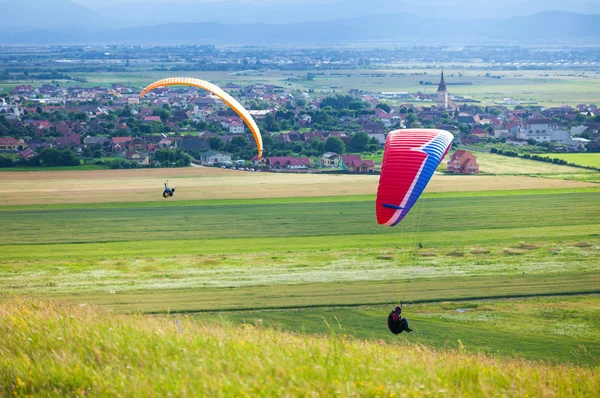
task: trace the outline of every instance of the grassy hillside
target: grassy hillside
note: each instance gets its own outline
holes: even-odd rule
[[[250,325],[210,325],[184,317],[163,316],[159,317],[114,315],[98,309],[42,300],[25,300],[10,298],[0,302],[0,334],[4,337],[0,349],[0,395],[70,396],[79,395],[108,396],[181,396],[185,395],[234,396],[306,396],[310,395],[410,396],[436,395],[459,396],[489,396],[501,391],[506,396],[595,396],[600,389],[600,373],[598,367],[586,368],[569,365],[555,365],[519,360],[505,360],[450,350],[435,351],[420,345],[362,341],[351,338],[333,326],[327,335],[303,336]]]
[[[600,296],[536,297],[521,299],[477,300],[413,304],[405,305],[404,312],[414,330],[411,334],[391,335],[385,325],[386,318],[393,305],[334,308],[309,308],[290,311],[276,310],[240,311],[215,314],[198,314],[199,318],[219,322],[224,320],[280,328],[291,331],[313,334],[328,332],[328,324],[339,325],[347,334],[359,338],[395,342],[418,343],[437,348],[467,348],[469,352],[484,352],[505,357],[519,356],[523,358],[559,362],[568,362],[596,366],[600,365]]]

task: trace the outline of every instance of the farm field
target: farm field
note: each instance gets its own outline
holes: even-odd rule
[[[527,175],[574,174],[589,174],[598,175],[600,173],[579,168],[563,165],[558,165],[550,163],[537,161],[494,154],[486,152],[472,152],[477,158],[481,173],[499,175]],[[560,155],[551,154],[548,156],[561,158]]]
[[[560,165],[515,157],[511,157],[494,154],[487,152],[471,151],[476,156],[481,174],[502,175],[530,175],[547,176],[550,178],[563,178],[567,179],[576,175],[581,175],[583,179],[588,176],[591,180],[600,179],[600,173],[575,167]],[[596,157],[595,154],[562,154],[553,154],[546,154],[551,157],[557,157],[584,166],[600,167],[600,156]],[[383,154],[363,154],[361,158],[373,160],[381,164]],[[439,166],[438,170],[446,168],[444,163]],[[599,166],[594,166],[597,160]]]
[[[501,71],[492,73],[503,77],[499,79],[484,77],[490,69],[480,70],[457,69],[454,65],[445,65],[444,69],[450,95],[471,96],[481,101],[483,105],[499,103],[507,96],[517,100],[527,102],[536,101],[541,104],[557,106],[561,104],[594,103],[599,102],[600,80],[597,74],[591,72],[538,70],[534,71]],[[282,72],[276,70],[257,72],[176,72],[183,77],[200,77],[218,84],[229,82],[240,84],[248,84],[255,83],[280,85],[300,89],[311,89],[328,92],[334,87],[339,91],[356,89],[373,92],[392,91],[416,93],[436,89],[440,71],[431,69],[415,64],[407,64],[398,69],[370,70],[361,71],[351,70]],[[75,75],[86,78],[90,86],[113,83],[130,84],[140,87],[146,86],[154,81],[170,76],[168,72],[135,71],[130,73],[104,73]],[[308,72],[315,74],[315,79],[311,81],[304,79]],[[432,85],[427,86],[419,84],[420,81],[432,81]],[[472,85],[451,85],[451,84],[471,81]]]
[[[180,188],[174,201],[295,197],[373,195],[377,192],[378,176],[357,175],[254,173],[203,167],[201,168],[83,171],[22,173],[16,172],[0,173],[0,180],[6,181],[0,199],[0,206],[120,202],[165,202],[161,195],[163,184],[168,180],[170,185]],[[583,181],[566,181],[549,178],[536,178],[512,176],[453,176],[435,175],[428,187],[428,193],[504,190],[593,187],[597,185]],[[542,162],[540,168],[546,168]]]
[[[397,301],[397,281],[414,280],[411,285],[416,291],[421,282],[423,293],[412,292],[414,301],[478,296],[526,294],[597,292],[597,285],[600,206],[598,189],[577,189],[566,192],[548,190],[523,194],[512,191],[470,197],[469,193],[424,197],[399,229],[379,226],[374,222],[372,198],[356,197],[298,200],[274,199],[220,204],[180,206],[122,204],[105,207],[78,205],[53,208],[18,207],[2,211],[3,220],[14,227],[0,231],[0,292],[54,295],[113,305],[117,303],[125,310],[150,312],[231,309],[239,308],[241,296],[245,308],[323,305],[355,305]],[[460,281],[468,281],[468,277],[492,278],[461,290],[439,288]],[[354,294],[339,297],[340,282],[351,284]],[[568,272],[573,272],[552,286],[547,279]],[[514,277],[534,278],[521,285]],[[417,242],[425,247],[416,251]]]
[[[70,73],[75,78],[85,78],[87,83],[63,83],[64,86],[76,85],[84,87],[117,84],[131,85],[140,89],[153,82],[174,75],[185,77],[197,77],[218,84],[224,84],[230,82],[238,84],[273,84],[301,90],[313,89],[318,92],[346,91],[356,89],[372,92],[390,91],[415,93],[420,92],[434,92],[437,87],[440,70],[416,63],[401,65],[392,65],[390,69],[376,70],[286,71],[271,70],[266,71],[220,72],[205,71],[201,72],[163,72],[136,70],[129,72]],[[481,65],[482,69],[478,70],[479,65],[443,65],[450,95],[470,96],[479,101],[482,106],[501,103],[504,97],[510,97],[519,101],[536,103],[548,106],[558,106],[562,104],[576,105],[580,103],[599,103],[600,78],[596,72],[560,70],[547,70],[491,71],[487,65]],[[28,82],[15,82],[0,84],[0,89],[9,90],[18,85]],[[308,81],[305,76],[309,73],[315,74],[314,80]],[[485,77],[486,72],[501,77],[500,79]],[[421,85],[419,81],[430,81],[432,85]],[[451,85],[470,81],[471,85]],[[51,81],[38,81],[40,85]]]
[[[600,153],[577,153],[565,154],[551,153],[546,155],[550,157],[562,159],[568,162],[583,166],[600,168]]]

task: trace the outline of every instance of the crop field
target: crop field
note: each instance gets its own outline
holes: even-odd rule
[[[526,175],[547,176],[551,178],[562,178],[566,175],[566,180],[575,175],[581,175],[585,178],[588,177],[592,180],[600,179],[600,172],[573,167],[526,159],[499,155],[486,152],[473,152],[477,159],[479,165],[480,173],[494,175]],[[597,154],[556,154],[552,153],[547,156],[563,159],[584,166],[600,167],[600,156],[594,156]],[[370,155],[361,155],[365,159],[370,159],[375,161],[381,163],[383,154],[379,153]],[[445,164],[441,164],[439,170],[445,166]]]
[[[600,153],[590,153],[564,154],[550,153],[546,155],[553,158],[557,158],[565,160],[568,162],[583,166],[591,167],[600,168]]]
[[[185,77],[197,77],[219,84],[231,82],[239,84],[272,84],[294,89],[312,89],[318,92],[337,92],[357,89],[372,92],[392,91],[413,93],[422,92],[435,92],[439,78],[439,70],[432,69],[427,65],[413,63],[404,65],[392,65],[389,69],[375,70],[285,71],[199,72],[162,72],[135,70],[130,72],[78,73],[70,74],[75,78],[85,78],[87,83],[77,83],[78,86],[106,86],[112,84],[123,84],[141,88],[157,80],[174,75]],[[495,71],[487,69],[488,65],[481,65],[482,69],[477,69],[480,65],[443,65],[450,95],[470,96],[480,101],[482,105],[500,103],[506,96],[524,102],[534,102],[548,106],[557,106],[562,104],[595,103],[600,102],[600,75],[594,71],[543,70]],[[27,82],[0,83],[0,89],[9,90],[15,86]],[[315,80],[306,80],[307,73],[315,74]],[[486,72],[502,78],[485,77]],[[432,82],[432,85],[421,85],[420,81]],[[471,85],[451,85],[470,81]],[[51,82],[39,81],[38,85]],[[68,86],[73,84],[65,82],[64,85]]]
[[[113,305],[117,303],[124,310],[152,312],[323,305],[355,305],[397,301],[397,281],[411,280],[412,298],[418,300],[470,297],[507,296],[533,294],[597,292],[597,248],[600,241],[600,192],[598,188],[493,192],[483,194],[453,193],[425,196],[399,229],[375,224],[372,196],[281,199],[201,203],[175,206],[149,203],[127,203],[110,205],[26,206],[4,208],[1,214],[5,223],[13,227],[0,231],[0,292],[54,295]],[[486,280],[460,289],[439,289],[458,281],[468,282],[470,277],[481,277]],[[339,296],[340,283],[347,283],[353,294]],[[548,278],[559,277],[556,284],[550,284]]]
[[[169,181],[169,185],[180,188],[173,201],[296,197],[373,195],[377,192],[378,175],[340,175],[256,173],[201,167],[200,168],[84,171],[54,172],[18,172],[0,173],[0,179],[6,183],[0,194],[0,206],[122,202],[166,202],[161,195],[164,182]],[[435,175],[428,187],[430,193],[557,188],[580,188],[597,186],[584,181],[569,181],[547,178],[488,176],[451,176]],[[538,170],[558,170],[543,164]],[[536,162],[531,161],[533,167],[538,167]],[[566,167],[562,170],[571,171]]]
[[[596,72],[539,70],[535,71],[502,71],[492,72],[488,69],[477,70],[477,66],[465,65],[465,69],[450,65],[445,65],[445,72],[449,93],[453,95],[470,96],[479,100],[485,105],[499,103],[507,96],[520,101],[552,105],[600,102],[600,77]],[[414,64],[408,64],[399,68],[396,64],[393,69],[360,71],[354,70],[312,71],[285,72],[273,70],[269,71],[223,72],[176,72],[176,75],[198,77],[218,83],[233,82],[240,84],[249,84],[254,83],[279,85],[299,89],[310,89],[327,92],[357,89],[373,92],[391,91],[415,93],[419,92],[435,92],[439,78],[439,70],[433,70]],[[169,72],[134,71],[129,73],[103,73],[75,75],[86,78],[90,86],[114,83],[131,84],[141,87],[168,76]],[[304,79],[308,72],[315,74],[315,79],[311,81]],[[486,72],[502,77],[500,79],[485,77]],[[433,85],[420,85],[419,81],[431,81]],[[470,81],[471,85],[451,85]]]
[[[600,174],[600,173],[592,171],[588,172],[584,169],[568,166],[519,158],[505,156],[484,152],[475,152],[474,154],[477,158],[481,173],[500,175],[530,175],[569,174]],[[556,157],[561,158],[561,155],[555,156],[552,153],[551,157]]]

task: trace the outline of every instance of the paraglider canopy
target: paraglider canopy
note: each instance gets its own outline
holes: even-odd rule
[[[211,92],[221,99],[239,115],[244,121],[252,133],[256,142],[258,153],[258,159],[262,158],[263,148],[262,138],[259,129],[251,115],[249,113],[239,102],[217,86],[209,82],[194,78],[184,78],[177,77],[160,80],[151,84],[142,91],[139,98],[142,98],[149,92],[154,89],[161,87],[177,85],[185,85],[200,88]]]
[[[393,226],[400,222],[408,213],[421,195],[437,168],[449,149],[454,137],[451,133],[443,130],[427,129],[407,129],[391,131],[387,137],[376,201],[376,213],[378,223]]]

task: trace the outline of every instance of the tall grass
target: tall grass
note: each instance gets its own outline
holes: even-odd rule
[[[334,325],[327,335],[303,336],[255,326],[226,324],[220,326],[205,324],[186,318],[117,315],[94,308],[74,306],[63,302],[9,298],[0,302],[0,334],[3,338],[0,347],[0,395],[70,396],[79,395],[106,396],[328,396],[467,396],[596,396],[600,388],[600,369],[513,360],[497,360],[482,354],[467,354],[459,350],[433,350],[419,345],[391,344],[349,338]]]

